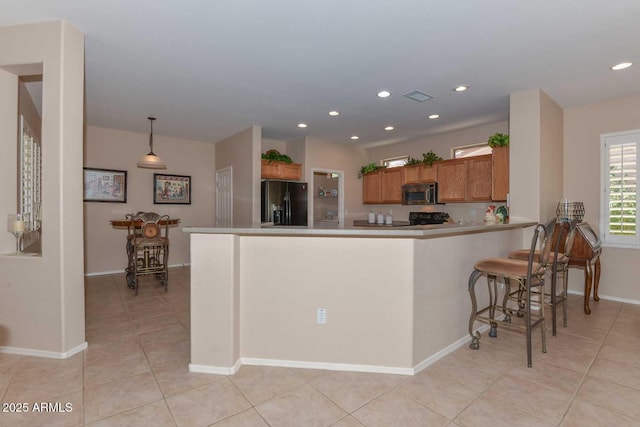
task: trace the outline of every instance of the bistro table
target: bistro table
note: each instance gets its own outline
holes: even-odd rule
[[[128,264],[125,270],[127,283],[130,288],[134,287],[134,267],[132,263],[136,261],[133,258],[133,253],[134,249],[131,240],[135,230],[140,229],[143,223],[140,219],[134,222],[134,230],[131,229],[132,221],[126,218],[124,219],[115,219],[109,220],[113,228],[126,227],[128,231],[126,245],[126,249]],[[179,224],[182,219],[176,218],[171,218],[168,220],[159,220],[157,225],[168,225],[170,226]]]

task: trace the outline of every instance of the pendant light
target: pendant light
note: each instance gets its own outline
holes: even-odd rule
[[[162,159],[156,155],[153,151],[153,121],[157,119],[154,117],[148,117],[148,120],[150,120],[151,130],[149,138],[150,152],[142,157],[137,163],[137,167],[141,168],[154,169],[166,169],[166,165]]]

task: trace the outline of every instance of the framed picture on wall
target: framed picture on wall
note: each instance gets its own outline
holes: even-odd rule
[[[84,167],[84,202],[107,202],[126,203],[127,183],[127,171],[106,169],[90,168]]]
[[[191,204],[191,176],[174,175],[158,174],[154,174],[154,204]]]

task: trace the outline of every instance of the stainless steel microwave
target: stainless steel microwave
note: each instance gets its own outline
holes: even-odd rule
[[[437,204],[438,196],[437,187],[437,183],[431,181],[430,183],[406,184],[402,186],[402,205],[426,205]]]

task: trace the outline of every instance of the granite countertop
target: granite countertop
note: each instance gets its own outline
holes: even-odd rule
[[[228,227],[204,226],[188,226],[182,227],[182,231],[188,233],[211,234],[228,234],[266,236],[337,237],[375,237],[398,238],[430,238],[475,233],[499,231],[534,226],[537,222],[529,221],[517,221],[504,224],[496,224],[490,225],[469,223],[465,224],[452,223],[433,225],[401,226],[384,226],[380,225],[362,226],[327,224],[312,226],[278,226],[270,224],[261,224],[235,225]]]

